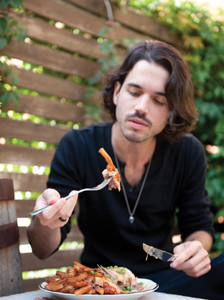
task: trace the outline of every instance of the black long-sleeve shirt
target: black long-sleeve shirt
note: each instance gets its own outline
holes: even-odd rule
[[[146,262],[146,254],[142,248],[142,242],[172,252],[172,237],[171,233],[174,222],[174,217],[176,213],[181,234],[183,240],[192,233],[199,230],[203,230],[213,235],[212,215],[209,209],[209,199],[205,189],[206,163],[205,153],[201,143],[192,135],[190,134],[170,145],[166,140],[158,140],[144,188],[134,216],[135,220],[131,225],[129,221],[129,215],[122,190],[115,190],[109,191],[106,186],[102,191],[81,193],[79,197],[80,212],[78,218],[78,224],[85,238],[85,246],[81,258],[82,263],[93,268],[98,264],[106,266],[117,265],[126,267],[133,271],[136,276],[145,277],[155,272],[169,267],[169,264],[150,257]],[[56,189],[64,197],[72,190],[78,190],[85,187],[94,187],[103,181],[102,172],[106,167],[107,163],[98,151],[102,146],[116,163],[111,143],[111,129],[112,123],[94,124],[78,130],[72,130],[64,136],[58,146],[52,162],[51,170],[47,186]],[[131,211],[134,206],[142,184],[143,177],[136,188],[132,188],[124,178],[124,163],[119,161],[121,172]],[[70,222],[61,228],[62,243],[70,229]]]

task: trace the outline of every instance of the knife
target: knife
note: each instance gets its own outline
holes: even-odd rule
[[[143,243],[143,248],[144,250],[147,254],[146,260],[148,259],[148,255],[155,257],[157,259],[159,259],[168,262],[172,262],[176,259],[175,255],[172,254],[167,252],[153,247]]]

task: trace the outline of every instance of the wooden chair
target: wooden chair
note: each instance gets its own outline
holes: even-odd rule
[[[21,258],[19,250],[19,231],[17,223],[16,211],[16,207],[14,198],[13,181],[9,179],[0,179],[0,297],[23,292],[22,269],[21,262]]]

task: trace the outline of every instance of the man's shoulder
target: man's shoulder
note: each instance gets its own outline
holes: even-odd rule
[[[197,137],[196,137],[191,133],[189,133],[185,135],[180,139],[176,142],[176,145],[180,147],[184,147],[198,149],[203,149],[203,145],[202,144]]]
[[[81,133],[85,132],[89,133],[90,131],[90,133],[97,132],[102,132],[106,130],[110,130],[111,126],[112,126],[112,122],[105,122],[101,123],[94,123],[88,126],[82,127],[80,129],[76,130]]]
[[[78,129],[73,129],[68,132],[64,135],[62,139],[67,140],[73,140],[75,137],[75,139],[80,138],[80,139],[88,137],[93,137],[96,135],[100,135],[104,133],[105,132],[110,131],[112,124],[112,122],[106,122],[102,123],[96,123],[86,126],[82,127]]]
[[[177,141],[173,144],[172,152],[174,152],[178,154],[176,155],[180,155],[183,157],[191,157],[195,159],[197,157],[204,156],[205,154],[204,146],[203,145],[198,138],[193,135],[194,134],[188,133],[190,134],[187,134],[183,137]]]

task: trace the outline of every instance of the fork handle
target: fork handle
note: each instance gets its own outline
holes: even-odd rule
[[[38,214],[43,211],[47,208],[51,206],[52,205],[48,205],[40,209],[34,211],[28,214],[31,216],[35,216],[34,215]]]
[[[31,216],[33,216],[40,213],[46,209],[47,208],[51,206],[52,205],[48,205],[40,209],[34,211],[28,214]],[[63,197],[61,198],[67,199],[75,195],[80,193],[81,192],[85,190],[83,189],[84,190],[80,190],[73,193],[65,197]]]
[[[113,176],[109,178],[104,180],[104,182],[98,186],[94,188],[85,188],[78,191],[76,191],[72,193],[65,197],[63,197],[61,198],[67,199],[77,194],[81,193],[85,191],[97,191],[105,187],[109,182],[112,178]],[[48,205],[40,209],[34,211],[29,214],[30,216],[34,216],[34,215],[38,214],[43,211],[50,206],[52,205]]]
[[[63,197],[61,198],[67,199],[71,197],[84,191],[84,190],[88,190],[86,189],[81,189],[83,190],[76,191],[73,193],[65,197]]]

